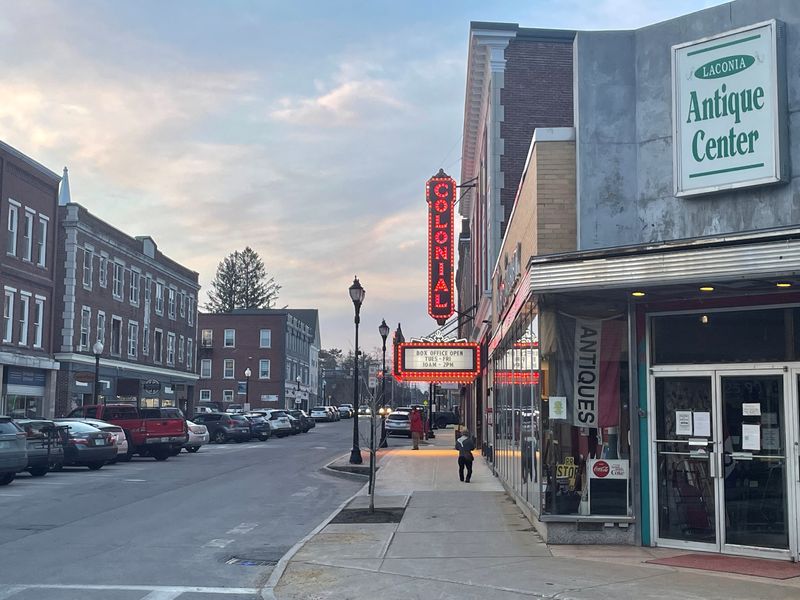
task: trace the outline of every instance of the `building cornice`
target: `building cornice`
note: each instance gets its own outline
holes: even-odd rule
[[[194,373],[159,367],[151,365],[131,363],[129,362],[101,357],[101,366],[140,372],[144,374],[184,379],[188,381],[195,381],[199,380],[199,375]],[[55,356],[57,361],[64,362],[71,362],[94,367],[95,363],[94,356],[76,353],[57,353]]]

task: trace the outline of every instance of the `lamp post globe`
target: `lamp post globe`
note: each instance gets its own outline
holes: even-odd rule
[[[249,380],[252,374],[250,367],[247,367],[244,372],[246,380],[245,397],[245,404],[244,408],[249,411],[250,407],[249,406]]]
[[[354,390],[354,400],[353,404],[356,410],[353,420],[353,439],[350,460],[350,464],[362,464],[361,451],[359,445],[359,421],[357,412],[360,404],[359,399],[359,355],[358,334],[360,319],[360,309],[365,297],[365,291],[356,276],[348,290],[350,298],[353,303],[355,315],[354,317],[355,331],[354,372],[353,384]]]
[[[383,410],[383,406],[385,403],[385,391],[386,369],[386,343],[390,328],[386,323],[384,318],[379,327],[379,333],[382,339],[382,366],[381,389],[381,410]],[[385,418],[382,412],[381,415],[381,438],[379,446],[380,448],[384,448],[388,447],[385,430]]]
[[[104,349],[103,343],[98,339],[94,344],[92,350],[95,357],[95,376],[94,399],[94,403],[96,406],[99,402],[100,391],[101,391],[99,376],[99,366],[100,356]],[[106,405],[106,400],[104,396],[103,404]]]

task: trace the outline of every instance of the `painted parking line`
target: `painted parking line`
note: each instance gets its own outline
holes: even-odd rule
[[[310,495],[314,493],[319,489],[315,486],[308,486],[300,491],[291,494],[292,497],[305,497]]]
[[[157,598],[178,597],[182,594],[250,595],[256,595],[260,593],[259,588],[230,587],[179,586],[116,585],[77,584],[15,584],[7,586],[0,586],[0,600],[5,600],[15,594],[29,590],[71,590],[94,591],[137,591],[150,594],[156,593],[177,594],[177,596],[145,596],[149,598]]]
[[[230,539],[213,539],[203,545],[204,547],[211,548],[224,548],[236,540]]]
[[[142,598],[141,600],[174,600],[178,598],[178,597],[184,593],[179,591],[157,590],[154,590]]]
[[[244,534],[248,533],[257,527],[258,527],[259,523],[242,523],[225,533],[232,535]]]
[[[145,482],[148,480],[142,479],[124,479],[121,481],[126,482],[132,482],[134,483]]]

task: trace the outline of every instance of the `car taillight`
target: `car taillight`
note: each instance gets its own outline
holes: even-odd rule
[[[72,437],[74,438],[69,438],[68,443],[71,445],[88,445],[88,440],[84,438],[78,438]]]

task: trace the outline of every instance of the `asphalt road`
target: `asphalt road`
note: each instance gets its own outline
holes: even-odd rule
[[[352,421],[344,420],[333,423],[320,423],[308,433],[264,442],[204,446],[197,454],[183,453],[164,462],[136,457],[128,464],[107,465],[95,473],[78,467],[36,479],[21,473],[11,485],[0,488],[0,600],[101,600],[172,600],[257,599],[256,590],[266,581],[276,561],[363,484],[319,472],[326,463],[349,451]],[[245,559],[249,564],[227,564],[233,558]]]

